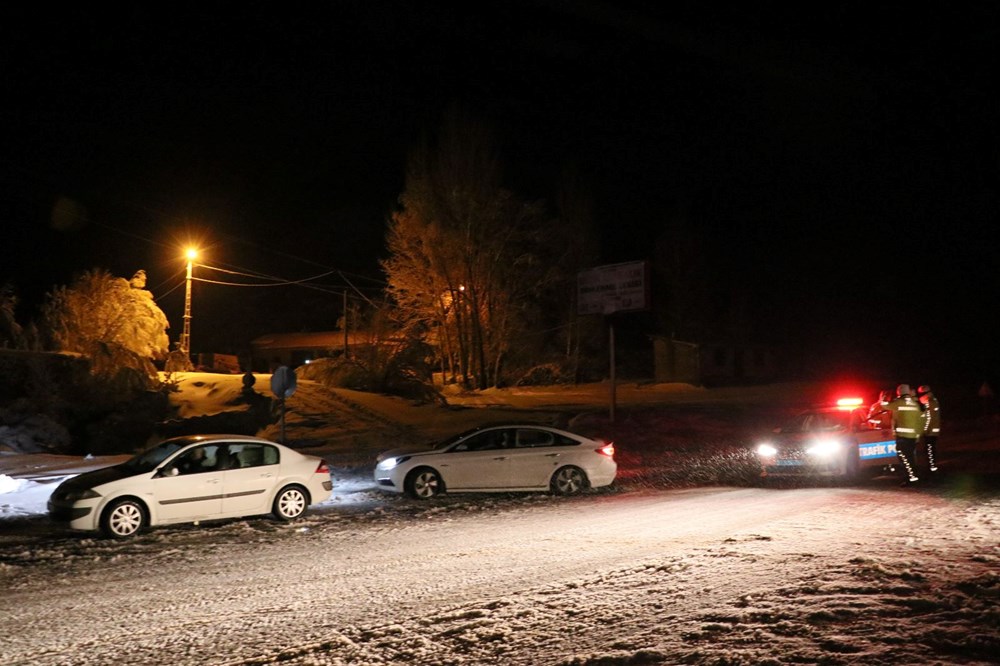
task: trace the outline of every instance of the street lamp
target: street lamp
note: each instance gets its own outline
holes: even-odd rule
[[[179,348],[190,359],[190,332],[191,310],[191,294],[192,284],[193,262],[197,255],[197,250],[193,248],[188,248],[186,252],[187,263],[186,268],[186,281],[185,302],[183,320],[183,331],[180,340]]]

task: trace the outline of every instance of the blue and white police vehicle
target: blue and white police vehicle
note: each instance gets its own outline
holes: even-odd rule
[[[802,411],[785,424],[774,430],[772,435],[757,443],[755,451],[760,463],[762,477],[805,475],[838,476],[850,480],[890,468],[897,462],[895,440],[890,430],[868,421],[868,410],[861,398],[842,398],[832,405]]]

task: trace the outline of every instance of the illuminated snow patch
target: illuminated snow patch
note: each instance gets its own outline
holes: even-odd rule
[[[63,477],[47,483],[43,483],[27,479],[15,478],[0,474],[0,518],[8,517],[38,515],[46,513],[48,499]]]

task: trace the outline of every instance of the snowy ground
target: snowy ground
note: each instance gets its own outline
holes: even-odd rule
[[[476,409],[434,414],[432,422],[379,401],[367,402],[354,417],[339,406],[365,397],[348,394],[333,398],[316,391],[290,419],[298,427],[340,420],[342,436],[322,436],[334,466],[335,495],[301,521],[286,526],[264,518],[153,530],[125,543],[75,535],[49,525],[43,514],[48,494],[60,478],[113,461],[0,455],[0,628],[0,664],[525,664],[596,665],[635,664],[994,664],[1000,651],[1000,490],[997,483],[998,438],[994,423],[957,432],[945,457],[948,476],[920,488],[901,489],[887,476],[846,488],[819,482],[768,488],[746,485],[677,487],[671,474],[632,469],[678,459],[658,453],[630,456],[620,483],[609,491],[562,499],[543,494],[450,496],[429,503],[380,494],[370,483],[369,452],[395,438],[449,429],[476,416]],[[705,444],[707,462],[718,458],[710,445],[722,437],[719,422],[698,411],[675,428]],[[370,429],[379,435],[369,442],[361,433]]]

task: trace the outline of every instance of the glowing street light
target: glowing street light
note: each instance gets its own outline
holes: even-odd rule
[[[192,284],[193,262],[198,253],[196,249],[189,247],[186,251],[187,264],[186,269],[186,281],[185,302],[183,320],[183,331],[180,340],[179,346],[181,351],[190,358],[190,332],[191,310],[191,292]]]

